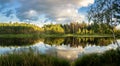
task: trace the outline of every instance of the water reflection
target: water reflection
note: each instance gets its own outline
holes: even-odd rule
[[[63,44],[65,40],[63,39],[65,38],[45,38],[44,44],[45,42],[45,44],[54,45],[59,45]]]
[[[20,38],[10,39],[6,38],[2,39],[0,37],[0,54],[11,53],[15,51],[16,51],[20,52],[21,50],[24,51],[32,51],[29,49],[34,49],[34,52],[38,53],[36,52],[38,52],[47,54],[55,56],[57,56],[65,58],[72,60],[76,59],[77,57],[87,53],[93,53],[95,52],[100,53],[110,49],[116,49],[117,47],[117,45],[112,43],[112,38],[81,38],[70,37],[66,38],[43,38],[45,39],[41,38],[30,38],[24,39],[26,38]],[[119,43],[120,45],[120,40]]]
[[[21,50],[25,52],[30,51],[32,51],[29,49],[33,49],[34,51],[32,52],[39,53],[37,52],[50,55],[57,56],[71,60],[74,60],[79,57],[85,54],[92,53],[101,53],[107,50],[114,49],[118,48],[117,47],[117,44],[111,44],[107,46],[103,46],[89,45],[85,45],[87,46],[83,48],[82,46],[75,47],[71,47],[68,45],[59,45],[61,46],[51,45],[45,44],[42,42],[38,42],[40,43],[37,43],[33,45],[17,47],[13,46],[9,47],[0,47],[0,54],[13,53],[15,51],[20,53],[21,51]],[[119,43],[120,45],[120,40]]]
[[[20,46],[31,45],[41,41],[43,42],[45,40],[41,38],[0,38],[0,46]]]
[[[0,46],[18,46],[31,45],[41,41],[42,42],[46,43],[44,44],[55,45],[62,45],[62,44],[66,45],[70,45],[70,47],[76,47],[80,46],[85,47],[88,43],[90,45],[94,45],[105,46],[112,43],[113,39],[111,38],[79,38],[71,37],[67,37],[65,38],[0,38]]]
[[[70,45],[70,47],[76,47],[80,46],[85,47],[88,43],[90,45],[94,45],[105,46],[111,44],[113,40],[112,38],[92,38],[94,37],[88,38],[81,38],[71,37],[68,37],[64,38],[45,38],[44,44],[45,43],[46,44],[55,45],[59,45],[63,44],[66,45]]]

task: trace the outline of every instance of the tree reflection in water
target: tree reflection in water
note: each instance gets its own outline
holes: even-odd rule
[[[19,54],[22,50],[24,52],[28,51],[32,52],[31,51],[38,53],[36,52],[44,53],[55,56],[57,56],[65,58],[74,60],[75,59],[79,56],[77,55],[82,55],[83,52],[86,53],[98,52],[102,52],[110,49],[111,48],[116,48],[116,45],[110,45],[108,44],[112,44],[112,40],[114,39],[110,38],[92,38],[94,37],[88,38],[69,37],[63,38],[54,38],[48,37],[50,38],[0,38],[0,50],[1,50],[0,54],[3,54],[8,52],[9,53],[14,52],[15,49]],[[97,46],[94,46],[95,44]],[[32,48],[34,50],[31,50]],[[90,46],[88,46],[89,44]],[[91,46],[92,44],[93,46]],[[11,48],[12,46],[12,50]],[[30,47],[31,49],[29,49]],[[17,46],[19,47],[16,47]],[[101,46],[103,47],[100,47]]]
[[[0,46],[19,46],[30,45],[35,44],[39,42],[43,42],[44,44],[55,45],[62,45],[62,44],[66,45],[70,45],[70,47],[76,47],[80,46],[85,47],[87,45],[94,45],[101,46],[105,46],[112,43],[113,39],[111,38],[92,38],[94,37],[88,38],[77,38],[79,37],[75,38],[77,37],[73,37],[59,38],[61,37],[57,38],[53,38],[49,37],[47,38],[0,38]]]
[[[31,45],[41,41],[42,42],[45,40],[41,38],[0,38],[0,46],[20,46]]]
[[[70,45],[70,47],[76,47],[80,46],[85,47],[88,43],[88,45],[92,45],[105,46],[111,44],[113,40],[112,38],[96,38],[92,37],[86,38],[80,38],[76,37],[78,38],[74,37],[68,37],[64,38],[45,38],[44,44],[45,42],[45,44],[56,45],[62,45],[62,44],[66,45]]]

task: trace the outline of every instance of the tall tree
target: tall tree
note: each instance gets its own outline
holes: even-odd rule
[[[120,18],[120,0],[95,0],[95,3],[94,4],[90,6],[90,8],[88,12],[88,19],[94,21],[94,22],[103,23],[107,23],[109,25],[113,24],[113,20],[114,22],[113,18],[115,18],[119,21],[116,22],[120,22],[119,20]]]
[[[113,36],[116,43],[118,44],[118,42],[116,40],[113,28],[114,27],[120,23],[120,0],[95,0],[95,3],[94,4],[90,6],[90,8],[88,12],[89,15],[88,16],[89,21],[93,20],[91,21],[98,23],[104,23],[108,25],[109,25],[112,30]]]

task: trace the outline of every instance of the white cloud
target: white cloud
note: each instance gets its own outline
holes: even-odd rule
[[[37,12],[35,10],[31,10],[27,12],[26,12],[28,16],[33,16],[37,15]]]
[[[20,8],[19,6],[16,10],[16,15],[21,21],[24,20],[34,20],[32,21],[37,20],[39,20],[39,16],[44,14],[46,18],[47,18],[55,22],[65,22],[70,21],[81,20],[85,19],[83,17],[83,15],[81,15],[78,13],[78,9],[81,7],[85,7],[89,5],[89,4],[93,4],[94,2],[94,0],[28,0],[30,1],[26,0],[18,0],[19,4],[20,2]]]
[[[93,4],[94,2],[94,0],[81,0],[80,5],[83,6],[87,7],[89,4]]]

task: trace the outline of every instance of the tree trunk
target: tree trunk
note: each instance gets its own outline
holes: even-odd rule
[[[118,47],[119,51],[120,49],[120,47],[115,35],[114,30],[112,28],[112,33],[114,40],[114,45],[116,43]]]

